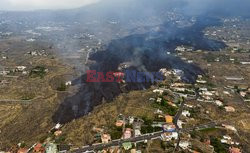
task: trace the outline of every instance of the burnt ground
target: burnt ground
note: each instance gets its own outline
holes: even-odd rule
[[[208,18],[205,20],[199,21],[191,27],[177,28],[177,26],[173,24],[165,24],[160,26],[160,30],[143,34],[132,35],[119,39],[111,41],[105,50],[98,51],[90,55],[89,59],[96,62],[88,67],[91,70],[95,70],[101,72],[117,71],[120,64],[125,62],[129,62],[133,63],[133,67],[129,68],[139,71],[157,72],[160,68],[179,69],[184,72],[182,79],[187,82],[194,83],[196,79],[197,75],[204,73],[198,66],[184,62],[178,57],[173,54],[169,55],[166,54],[167,51],[174,53],[177,46],[184,45],[192,46],[196,50],[200,49],[203,50],[217,51],[227,46],[222,42],[205,38],[202,31],[205,27],[213,25],[219,25],[220,23],[217,19]],[[63,123],[69,122],[74,119],[79,118],[89,113],[96,106],[100,104],[104,101],[110,101],[123,92],[127,92],[133,90],[142,90],[150,87],[151,83],[137,83],[121,85],[121,84],[115,82],[109,83],[92,83],[86,82],[86,74],[75,80],[75,84],[80,85],[79,91],[74,95],[65,99],[60,105],[53,116],[53,121]]]

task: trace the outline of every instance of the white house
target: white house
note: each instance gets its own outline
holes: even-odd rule
[[[191,144],[189,143],[191,142],[185,141],[180,141],[179,146],[181,148],[185,150],[186,149],[188,149]]]
[[[67,86],[71,86],[72,84],[72,82],[70,81],[68,81],[64,84]]]
[[[186,117],[190,117],[190,115],[191,115],[189,111],[185,110],[183,110],[182,115]]]

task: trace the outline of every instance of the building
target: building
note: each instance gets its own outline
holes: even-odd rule
[[[123,134],[123,139],[128,139],[132,137],[132,129],[130,128],[126,128]]]
[[[159,70],[160,73],[166,77],[167,77],[172,74],[172,72],[167,70],[166,68],[163,68]]]
[[[134,122],[134,117],[130,116],[128,117],[129,123],[129,124],[133,124]]]
[[[54,128],[58,130],[59,129],[61,128],[61,124],[57,123],[55,127]]]
[[[60,136],[62,133],[62,131],[60,130],[58,130],[54,132],[55,137],[56,136]]]
[[[250,62],[239,62],[243,65],[250,65]]]
[[[230,106],[226,106],[225,108],[226,112],[235,112],[236,111],[234,107]]]
[[[216,100],[215,103],[217,106],[223,106],[223,104],[220,100]]]
[[[197,83],[204,84],[208,82],[204,80],[196,80]]]
[[[157,102],[160,103],[162,100],[162,98],[157,98]]]
[[[179,146],[181,148],[185,150],[186,149],[188,149],[191,144],[189,143],[191,142],[185,141],[180,141]]]
[[[131,149],[131,152],[129,153],[137,153],[136,150],[137,149]]]
[[[191,115],[189,111],[185,110],[183,110],[182,115],[186,117],[190,117],[190,115]]]
[[[117,120],[116,123],[117,128],[118,127],[122,127],[124,123],[124,121],[122,120]]]
[[[128,150],[132,148],[132,143],[130,142],[126,142],[122,144],[123,148],[126,150]]]
[[[3,70],[5,71],[0,71],[0,75],[3,75],[4,76],[9,74],[11,72],[9,71]]]
[[[57,145],[52,143],[48,143],[48,145],[47,143],[45,147],[46,153],[58,153]]]
[[[158,89],[153,90],[154,94],[155,93],[163,94],[164,90]]]
[[[186,50],[187,49],[183,46],[177,46],[175,50],[176,51],[181,52],[185,52]]]
[[[174,132],[176,130],[176,126],[173,124],[166,124],[162,126],[164,132]]]
[[[229,151],[231,153],[241,153],[241,150],[239,148],[231,147],[230,146]]]
[[[45,153],[45,148],[41,143],[37,143],[34,147],[33,149],[33,153]]]
[[[178,133],[177,132],[173,132],[169,133],[167,132],[162,134],[161,133],[161,137],[162,141],[171,141],[169,140],[176,139],[174,140],[178,139]]]
[[[180,120],[178,120],[177,123],[178,127],[180,128],[184,127],[182,126],[184,123],[184,122]]]
[[[134,136],[137,137],[142,135],[141,132],[141,124],[143,123],[139,122],[134,122],[133,126],[134,132]]]
[[[225,77],[226,80],[231,81],[241,81],[245,79],[242,77]]]
[[[109,143],[111,140],[111,136],[108,134],[102,134],[101,137],[102,143]]]
[[[169,115],[166,115],[165,117],[166,123],[173,123],[173,117]]]
[[[139,129],[135,129],[134,132],[134,136],[137,137],[142,135],[140,130]]]
[[[24,148],[20,148],[17,153],[27,153],[28,151],[28,149]]]
[[[17,66],[16,69],[17,71],[21,71],[21,72],[25,70],[26,68],[26,66]]]
[[[71,86],[72,84],[72,82],[70,81],[68,81],[64,84],[67,86]]]
[[[230,125],[222,124],[222,128],[223,126],[224,128],[232,131],[237,132],[236,128]]]

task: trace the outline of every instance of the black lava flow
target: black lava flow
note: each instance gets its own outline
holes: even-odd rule
[[[198,75],[204,73],[197,65],[186,63],[177,56],[166,54],[167,51],[174,53],[177,46],[184,45],[192,46],[196,50],[200,49],[205,50],[216,51],[227,46],[222,42],[206,39],[203,33],[204,28],[208,26],[220,24],[217,20],[211,19],[203,19],[197,21],[197,23],[190,27],[178,28],[173,24],[165,24],[160,26],[160,30],[156,32],[150,32],[143,34],[132,35],[127,37],[112,41],[106,48],[105,50],[99,51],[90,55],[89,59],[96,62],[89,67],[90,70],[94,70],[101,72],[117,71],[120,64],[126,62],[136,63],[127,69],[140,71],[157,72],[162,68],[175,69],[181,69],[184,73],[182,80],[186,82],[194,83]],[[111,101],[120,94],[124,92],[128,92],[134,90],[141,90],[149,88],[153,83],[127,83],[122,85],[116,82],[102,82],[94,83],[86,82],[87,75],[85,74],[74,81],[74,83],[80,85],[80,89],[75,95],[65,98],[52,117],[55,123],[66,123],[83,116],[92,111],[95,106],[99,105],[104,101]]]

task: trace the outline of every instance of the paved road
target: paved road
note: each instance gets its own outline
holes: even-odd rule
[[[155,139],[156,138],[160,138],[161,134],[166,133],[162,131],[160,131],[158,132],[152,133],[143,135],[138,137],[133,138],[124,140],[123,139],[115,140],[107,144],[98,144],[86,147],[83,148],[72,152],[73,153],[81,153],[94,150],[101,150],[105,148],[108,148],[114,146],[120,146],[125,142],[130,142],[134,143],[135,142],[139,142],[147,140]],[[178,112],[175,116],[174,121],[174,123],[176,126],[177,127],[175,132],[176,132],[180,133],[182,130],[185,131],[189,131],[195,129],[193,128],[184,130],[179,128],[177,124],[178,121],[181,115],[184,108],[185,101],[184,99],[180,107]],[[202,125],[195,127],[198,129],[199,129],[205,126],[206,127],[209,127],[210,125],[210,124],[214,126],[216,124],[213,124],[209,123],[208,126],[206,125]],[[179,140],[178,142],[181,140],[179,139],[177,140]]]
[[[0,100],[0,104],[28,104],[32,102],[32,100],[11,100],[7,99],[5,100]]]
[[[136,137],[130,139],[122,140],[124,139],[115,140],[107,144],[100,144],[94,145],[80,149],[72,152],[73,153],[82,153],[87,151],[98,150],[102,150],[102,149],[114,146],[120,146],[125,142],[130,142],[134,143],[135,142],[139,142],[147,140],[151,140],[151,139],[160,137],[162,133],[165,133],[162,131],[158,131],[160,132],[157,132]]]
[[[107,144],[98,144],[90,146],[85,147],[71,152],[74,153],[83,153],[89,151],[97,150],[101,150],[105,148],[108,148],[114,146],[120,146],[125,142],[133,142],[131,143],[146,141],[144,140],[149,140],[157,138],[160,138],[161,134],[166,133],[162,131],[157,132],[148,134],[133,138],[124,140],[123,139],[115,140]],[[210,122],[194,127],[195,128],[190,128],[180,129],[179,132],[189,132],[195,130],[200,130],[208,128],[212,128],[216,126],[217,125],[219,125],[215,123],[217,122]]]
[[[29,100],[21,100],[7,99],[0,99],[0,104],[29,104],[38,99],[41,98],[46,99],[41,96],[38,96],[34,98]]]

